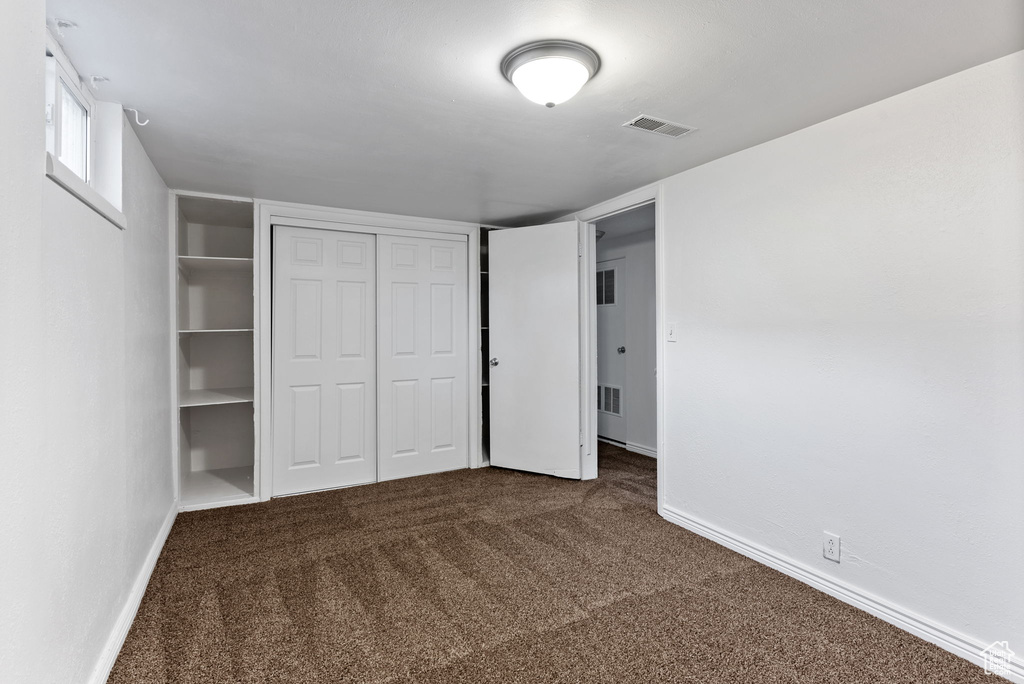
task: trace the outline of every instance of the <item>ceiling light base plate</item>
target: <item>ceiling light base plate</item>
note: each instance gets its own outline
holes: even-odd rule
[[[517,68],[530,61],[547,57],[562,57],[575,60],[583,64],[589,70],[591,80],[600,68],[600,58],[594,50],[583,44],[571,41],[561,40],[544,40],[526,44],[510,52],[501,62],[501,70],[505,78],[511,83],[513,74]]]

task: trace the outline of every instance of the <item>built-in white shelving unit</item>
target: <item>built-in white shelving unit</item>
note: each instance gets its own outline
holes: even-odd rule
[[[210,328],[208,329],[187,329],[179,330],[179,335],[212,334],[244,334],[251,333],[255,330],[252,328]]]
[[[182,481],[181,507],[186,509],[245,502],[253,498],[253,466],[242,466],[240,467],[194,471],[184,474]]]
[[[490,436],[490,414],[489,361],[490,357],[489,346],[489,241],[488,237],[489,229],[481,227],[480,234],[480,287],[479,291],[481,356],[482,382],[481,403],[481,441],[482,455],[484,459],[489,458]]]
[[[182,195],[177,196],[177,276],[180,506],[184,510],[211,507],[255,500],[255,398],[254,389],[255,329],[254,230],[253,203]]]
[[[252,403],[254,399],[254,389],[250,386],[240,388],[200,389],[187,389],[179,392],[179,407],[205,406],[236,403]]]
[[[179,256],[178,260],[181,268],[189,273],[205,272],[218,273],[240,272],[251,275],[253,271],[253,258],[232,258],[210,257]]]

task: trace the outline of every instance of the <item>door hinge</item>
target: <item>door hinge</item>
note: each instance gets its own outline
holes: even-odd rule
[[[578,241],[578,257],[582,257],[583,255],[583,250],[582,243]]]

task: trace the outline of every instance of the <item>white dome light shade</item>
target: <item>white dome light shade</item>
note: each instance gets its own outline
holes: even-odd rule
[[[543,57],[526,63],[516,69],[511,78],[513,83],[527,99],[538,104],[552,106],[563,103],[573,97],[589,79],[590,75],[586,67],[578,61],[563,57]]]
[[[504,58],[501,67],[506,78],[516,86],[525,97],[533,102],[551,107],[564,102],[574,96],[599,69],[600,61],[596,53],[585,45],[568,41],[548,40],[525,45],[511,52]]]

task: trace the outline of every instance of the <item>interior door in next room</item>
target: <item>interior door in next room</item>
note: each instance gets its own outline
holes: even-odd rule
[[[596,279],[597,365],[598,389],[597,393],[598,421],[598,436],[619,442],[626,443],[626,419],[625,415],[626,385],[626,356],[630,351],[626,348],[625,305],[620,296],[620,285],[623,281],[625,258],[598,262]]]
[[[382,235],[378,237],[379,431],[379,479],[384,480],[468,467],[468,376],[467,243],[464,235],[453,239],[411,238]]]
[[[376,481],[376,350],[375,317],[376,260],[375,235],[275,226],[273,288],[273,495],[284,495]]]

